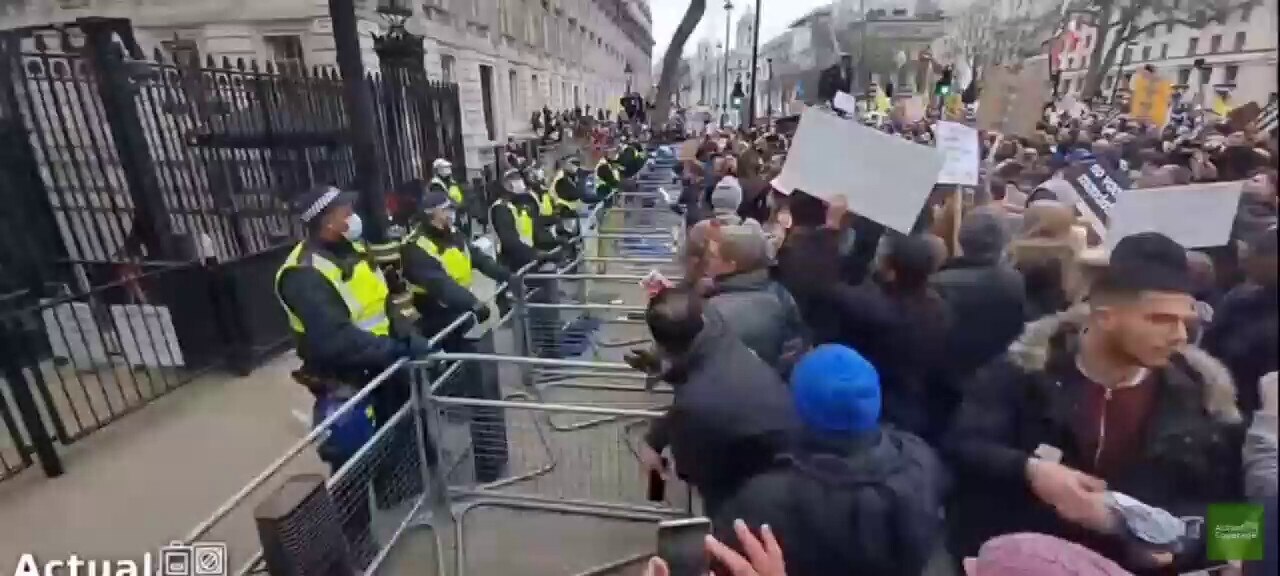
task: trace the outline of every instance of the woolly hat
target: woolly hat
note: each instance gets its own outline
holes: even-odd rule
[[[881,392],[878,374],[872,364],[851,348],[836,344],[822,344],[806,354],[793,369],[791,379],[793,400],[801,420],[809,431],[827,434],[855,434],[875,429],[878,425],[881,407]]]
[[[710,203],[714,212],[737,212],[742,201],[743,195],[743,191],[737,178],[730,176],[725,176],[716,184],[710,196]]]
[[[1073,542],[1046,535],[1033,533],[1019,533],[996,537],[983,544],[976,559],[968,559],[965,564],[967,576],[1133,576],[1112,561],[1087,548]]]

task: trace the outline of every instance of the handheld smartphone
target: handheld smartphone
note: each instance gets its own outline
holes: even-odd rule
[[[705,537],[710,533],[711,523],[708,518],[701,517],[660,522],[658,527],[657,540],[657,553],[668,565],[671,576],[706,576],[710,570],[710,560],[705,544]]]

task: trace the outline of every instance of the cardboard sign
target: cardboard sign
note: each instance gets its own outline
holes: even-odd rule
[[[1071,183],[1077,192],[1080,200],[1076,207],[1097,239],[1107,238],[1111,210],[1121,195],[1130,188],[1130,182],[1127,176],[1121,172],[1108,170],[1093,159],[1071,165],[1065,169],[1063,174],[1066,180]]]
[[[851,211],[903,233],[910,232],[934,185],[942,165],[942,154],[934,148],[923,146],[817,109],[808,109],[801,116],[800,124],[780,175],[775,180],[775,187],[786,194],[798,189],[823,199],[844,196]]]
[[[1173,90],[1173,83],[1146,71],[1133,75],[1132,94],[1130,102],[1130,114],[1134,119],[1147,121],[1158,126],[1162,126],[1168,121]]]
[[[1106,246],[1109,250],[1123,237],[1143,232],[1159,232],[1189,249],[1215,247],[1228,245],[1244,181],[1199,183],[1189,185],[1127,190],[1120,196],[1110,211],[1110,223],[1106,237]]]
[[[934,129],[937,140],[936,147],[943,155],[943,164],[938,175],[938,183],[971,186],[978,186],[980,150],[977,130],[958,123],[942,121],[937,123]]]
[[[1019,68],[996,67],[992,70],[985,81],[979,104],[977,122],[980,129],[1016,136],[1028,137],[1034,134],[1036,125],[1043,117],[1044,105],[1050,98],[1048,59],[1031,59]]]

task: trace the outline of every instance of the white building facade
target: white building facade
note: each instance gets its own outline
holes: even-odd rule
[[[463,132],[469,167],[476,168],[488,160],[488,149],[512,136],[527,135],[532,114],[545,107],[555,111],[589,107],[616,110],[627,85],[644,94],[651,87],[652,20],[647,0],[419,0],[405,28],[424,37],[426,71],[433,79],[459,83],[463,116]],[[71,22],[80,17],[98,16],[130,18],[139,42],[147,52],[176,38],[194,43],[202,57],[282,61],[308,67],[337,65],[327,0],[225,0],[202,2],[183,0],[29,0],[0,5],[0,29]],[[372,70],[378,66],[371,35],[384,33],[389,23],[376,12],[377,1],[356,0],[365,66]]]
[[[1134,25],[1147,30],[1118,51],[1115,66],[1103,77],[1101,88],[1104,95],[1129,87],[1134,72],[1149,66],[1160,76],[1173,82],[1184,99],[1212,106],[1212,96],[1222,94],[1231,105],[1254,101],[1264,106],[1277,90],[1277,0],[1266,0],[1259,5],[1230,12],[1222,22],[1213,22],[1200,29],[1175,24],[1140,21]],[[1082,27],[1074,50],[1064,50],[1061,61],[1060,93],[1079,93],[1085,87],[1085,79],[1095,43],[1110,40],[1100,37],[1095,29]]]

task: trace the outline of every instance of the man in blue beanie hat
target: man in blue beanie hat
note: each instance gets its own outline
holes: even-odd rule
[[[881,395],[878,371],[855,350],[836,344],[823,344],[810,352],[796,364],[791,376],[792,397],[802,425],[801,437],[793,452],[778,459],[775,467],[750,479],[724,503],[712,519],[716,537],[737,547],[732,523],[740,519],[750,526],[768,525],[782,545],[789,576],[829,576],[833,574],[920,575],[944,535],[940,509],[948,481],[946,471],[932,449],[919,437],[879,425]]]

